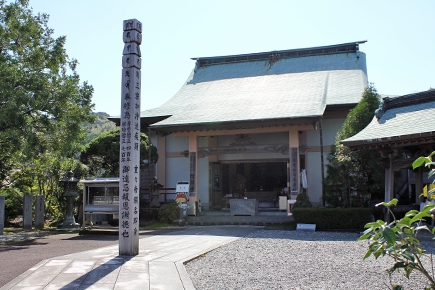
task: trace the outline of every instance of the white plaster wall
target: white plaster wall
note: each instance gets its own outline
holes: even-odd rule
[[[189,149],[189,137],[174,137],[171,133],[171,135],[166,136],[166,152],[179,152],[184,151]]]
[[[323,125],[323,139],[324,145],[330,145],[334,144],[337,132],[341,129],[345,119],[324,119],[322,123]]]
[[[151,135],[150,140],[153,145],[157,147],[157,142],[158,144],[157,140],[157,136],[155,135]]]
[[[320,156],[321,156],[320,152],[309,152],[306,154],[307,160],[307,170],[306,168],[307,176],[308,190],[308,194],[310,201],[314,203],[318,203],[322,195],[322,191],[321,168],[321,160]]]
[[[181,157],[179,158],[167,158],[166,161],[166,184],[163,186],[170,188],[175,188],[178,181],[189,181],[189,158]]]
[[[343,124],[345,119],[323,119],[322,123],[323,135],[323,145],[325,146],[334,144],[335,138],[337,133],[341,128]],[[320,146],[320,133],[319,129],[315,130],[311,130],[307,131],[307,146]]]
[[[307,177],[310,201],[316,203],[320,202],[320,198],[322,197],[321,162],[321,156],[320,152],[307,152]],[[342,128],[343,123],[345,119],[324,119],[322,123],[323,133],[323,142],[324,146],[328,146],[334,144],[336,135],[338,131]],[[320,146],[320,134],[319,130],[314,130],[310,131],[307,131],[307,146]],[[324,163],[324,169],[325,179],[327,174],[326,170],[327,160],[328,150],[325,150],[323,159]]]

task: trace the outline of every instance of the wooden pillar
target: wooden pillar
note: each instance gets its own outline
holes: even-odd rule
[[[199,195],[198,188],[199,190],[198,171],[198,155],[197,153],[198,149],[198,145],[199,139],[197,135],[193,134],[189,135],[189,168],[189,201],[199,201]]]
[[[5,197],[4,195],[0,195],[0,235],[3,235],[4,231],[5,215]]]
[[[421,203],[420,196],[423,192],[423,167],[418,167],[415,173],[415,189],[416,193],[415,202],[416,204],[420,204]]]
[[[157,176],[158,182],[164,186],[166,188],[175,186],[176,185],[170,186],[166,183],[166,138],[167,137],[158,135],[157,138],[157,150],[159,158],[157,164]]]
[[[385,168],[385,202],[389,202],[394,196],[394,173],[393,164],[392,160],[393,158],[390,154],[389,157],[389,166]],[[388,222],[390,221],[390,217],[389,212],[387,209],[384,214],[384,221]]]
[[[209,136],[208,139],[208,147],[217,147],[218,145],[218,136]],[[217,154],[215,155],[209,155],[208,158],[209,162],[218,162],[218,156]]]
[[[300,175],[299,152],[299,131],[295,128],[289,129],[289,183],[288,185],[289,189],[289,193],[295,195],[299,193],[300,183],[300,179],[299,175]]]

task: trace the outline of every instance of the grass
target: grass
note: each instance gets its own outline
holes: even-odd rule
[[[280,224],[275,224],[267,226],[266,226],[262,229],[267,230],[296,230],[296,227],[297,225],[295,221],[292,221],[288,222]]]

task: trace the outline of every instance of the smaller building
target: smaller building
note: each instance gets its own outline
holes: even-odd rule
[[[427,173],[428,169],[421,167],[412,172],[412,164],[419,156],[427,156],[435,150],[435,90],[432,89],[427,91],[395,97],[384,97],[379,108],[370,124],[360,132],[354,136],[345,140],[341,141],[342,144],[353,148],[366,147],[379,150],[382,154],[383,158],[382,163],[385,168],[385,201],[389,201],[394,198],[399,198],[403,191],[401,186],[395,186],[394,172],[404,169],[409,170],[409,175],[406,170],[406,180],[408,188],[407,193],[414,198],[410,203],[420,204],[420,200],[419,196],[423,191],[424,184],[431,182],[427,178]]]
[[[113,219],[118,219],[119,213],[119,178],[94,178],[96,179],[83,180],[79,181],[84,184],[83,195],[83,221],[89,221],[91,224],[95,222],[107,222],[107,215],[112,215]],[[85,226],[85,222],[83,222],[83,226]]]

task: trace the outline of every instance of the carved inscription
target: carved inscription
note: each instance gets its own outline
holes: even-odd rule
[[[299,189],[298,186],[298,180],[299,176],[298,167],[298,148],[291,148],[290,165],[290,170],[291,174],[290,178],[291,188],[291,193],[294,194],[298,194]]]
[[[123,39],[125,43],[123,54],[122,71],[121,97],[120,150],[120,157],[119,208],[119,255],[135,255],[139,254],[139,214],[140,174],[139,170],[140,162],[140,113],[141,91],[141,69],[140,51],[139,46],[142,40],[141,32],[142,30],[142,24],[135,19],[124,21],[124,30]]]
[[[190,180],[189,193],[190,197],[192,197],[196,195],[195,180],[196,176],[196,152],[190,152]]]
[[[45,199],[43,195],[38,195],[37,197],[36,195],[35,214],[35,227],[39,229],[42,229],[44,226],[45,221],[44,216],[45,203]]]
[[[33,213],[32,209],[33,203],[33,196],[31,195],[26,195],[24,196],[23,213],[23,228],[26,229],[32,229],[32,217]]]

